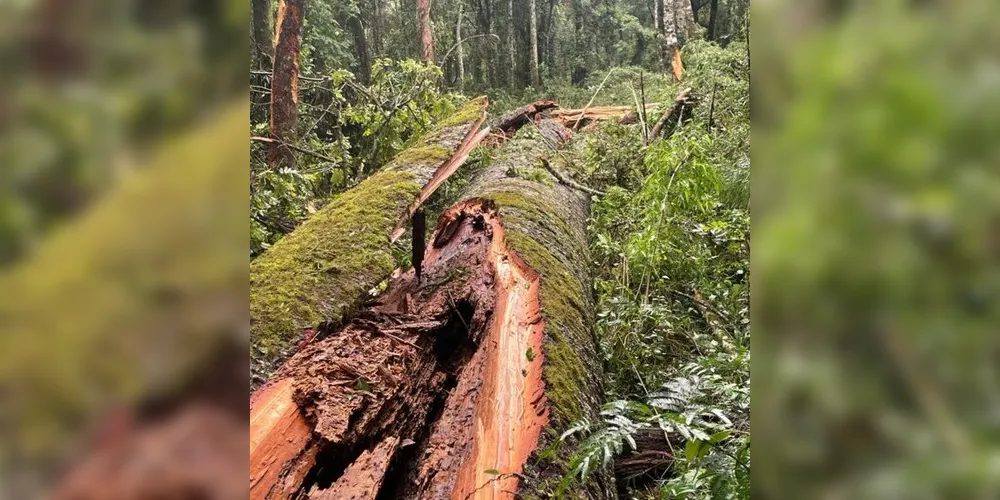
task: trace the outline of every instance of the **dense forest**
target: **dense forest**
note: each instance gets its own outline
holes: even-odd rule
[[[361,1],[329,4],[303,0],[254,0],[252,7],[251,80],[251,498],[513,498],[749,498],[749,96],[749,2],[741,0],[574,1]]]

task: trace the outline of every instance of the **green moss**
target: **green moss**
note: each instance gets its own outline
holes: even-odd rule
[[[388,238],[402,214],[418,193],[421,187],[412,181],[412,175],[400,172],[381,172],[375,174],[354,188],[342,194],[250,265],[251,293],[250,300],[252,353],[251,358],[258,378],[266,376],[284,356],[303,328],[322,322],[338,323],[355,308],[359,300],[368,289],[391,272],[395,266]]]
[[[473,122],[478,119],[486,108],[489,100],[484,96],[481,96],[471,100],[459,110],[447,118],[438,123],[438,128],[467,124]]]
[[[555,256],[533,238],[520,232],[508,230],[507,237],[510,247],[535,270],[542,276],[540,295],[547,336],[544,348],[545,360],[544,372],[547,385],[547,394],[551,402],[554,416],[561,426],[580,419],[584,416],[581,404],[581,395],[586,393],[588,371],[578,352],[579,340],[589,338],[584,320],[585,314],[582,284],[568,272]]]
[[[431,145],[417,146],[409,148],[397,155],[387,168],[387,170],[396,170],[417,164],[429,165],[441,163],[451,156],[452,150],[438,144],[429,144]]]

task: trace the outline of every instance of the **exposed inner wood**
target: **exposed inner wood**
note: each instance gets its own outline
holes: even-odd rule
[[[251,498],[333,498],[480,499],[513,498],[526,462],[535,449],[548,417],[542,374],[544,325],[539,310],[539,276],[507,248],[502,221],[489,201],[472,199],[445,212],[429,242],[419,282],[412,270],[395,278],[386,292],[341,330],[326,333],[300,351],[277,372],[271,383],[254,394],[251,406]]]
[[[308,467],[315,458],[315,447],[308,449],[311,442],[311,428],[292,398],[294,380],[289,378],[280,380],[257,391],[252,397],[250,403],[250,499],[265,499],[271,488],[265,488],[261,485],[275,485],[289,466],[298,463]]]
[[[604,121],[626,124],[636,123],[639,118],[635,108],[631,106],[602,106],[579,109],[554,109],[549,113],[549,117],[558,120],[565,126],[569,128],[583,127],[595,122]],[[651,103],[645,106],[647,112],[657,108],[659,104]]]

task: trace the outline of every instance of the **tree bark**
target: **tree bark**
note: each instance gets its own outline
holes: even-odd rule
[[[662,134],[667,138],[671,136],[679,125],[691,119],[693,107],[698,104],[698,98],[692,94],[692,89],[684,89],[678,95],[670,108],[668,108],[653,127],[649,136],[650,140],[657,138]]]
[[[460,2],[459,5],[458,19],[456,25],[457,62],[458,70],[458,88],[460,92],[464,85],[465,74],[464,57],[464,50],[462,44],[462,20],[464,3]]]
[[[593,309],[585,233],[588,197],[554,181],[537,163],[572,134],[556,122],[543,120],[531,133],[521,134],[505,144],[497,162],[484,169],[466,192],[466,200],[447,210],[430,239],[422,282],[410,270],[395,277],[382,295],[342,330],[313,342],[295,356],[251,400],[251,498],[288,498],[301,493],[313,498],[456,498],[478,500],[545,492],[564,472],[575,442],[558,442],[558,435],[579,418],[596,419],[601,397],[600,359],[591,326]],[[615,497],[606,471],[598,471],[595,480],[574,492],[576,498],[601,499]]]
[[[486,134],[478,131],[485,118],[486,98],[479,98],[442,123],[419,143],[398,155],[390,164],[352,189],[342,194],[251,263],[250,310],[252,378],[255,386],[263,381],[293,352],[304,331],[334,327],[354,312],[366,292],[388,276],[395,266],[390,245],[402,236],[407,219],[464,161],[471,150]]]
[[[431,21],[431,0],[417,0],[417,17],[421,51],[421,57],[424,62],[430,63],[434,63],[434,46]]]
[[[514,19],[513,0],[507,0],[508,16],[508,23],[507,40],[509,60],[509,77],[511,87],[517,87],[516,81],[516,70],[517,66],[514,24]]]
[[[271,28],[270,9],[270,0],[252,0],[252,40],[254,44],[255,52],[258,66],[270,66],[272,57],[274,38]]]
[[[710,7],[710,12],[707,36],[708,40],[714,41],[717,40],[717,35],[716,31],[718,19],[718,0],[711,0]]]
[[[300,39],[303,17],[303,0],[280,0],[275,25],[276,29],[272,75],[270,117],[270,136],[277,141],[268,145],[269,164],[273,169],[294,167],[294,156],[291,149],[282,144],[295,142],[298,117],[298,92]]]
[[[348,26],[352,34],[355,48],[355,52],[358,62],[358,75],[361,82],[366,85],[371,84],[371,58],[368,40],[360,15],[351,15],[348,20]]]
[[[531,69],[532,85],[537,88],[541,86],[541,81],[539,63],[538,30],[536,0],[529,0],[530,30]]]
[[[677,28],[676,14],[673,5],[674,0],[662,0],[663,8],[661,40],[662,48],[663,66],[669,70],[673,68],[674,53],[679,47],[679,42]]]
[[[664,0],[654,0],[654,6],[653,10],[654,18],[654,29],[658,35],[662,35],[663,31],[662,19],[663,11],[663,4]]]
[[[690,0],[666,0],[672,2],[676,8],[678,28],[681,34],[683,34],[685,42],[692,40],[697,34],[697,25]]]

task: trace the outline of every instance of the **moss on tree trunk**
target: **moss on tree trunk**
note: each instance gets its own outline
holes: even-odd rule
[[[445,120],[415,145],[399,154],[391,163],[352,189],[340,195],[251,264],[250,275],[251,357],[253,386],[259,385],[286,359],[302,336],[303,328],[316,328],[323,323],[337,325],[354,310],[366,293],[389,275],[396,266],[391,253],[391,239],[415,205],[429,194],[425,188],[433,189],[439,172],[465,143],[472,141],[485,116],[486,98],[479,98],[471,102],[453,116]]]

